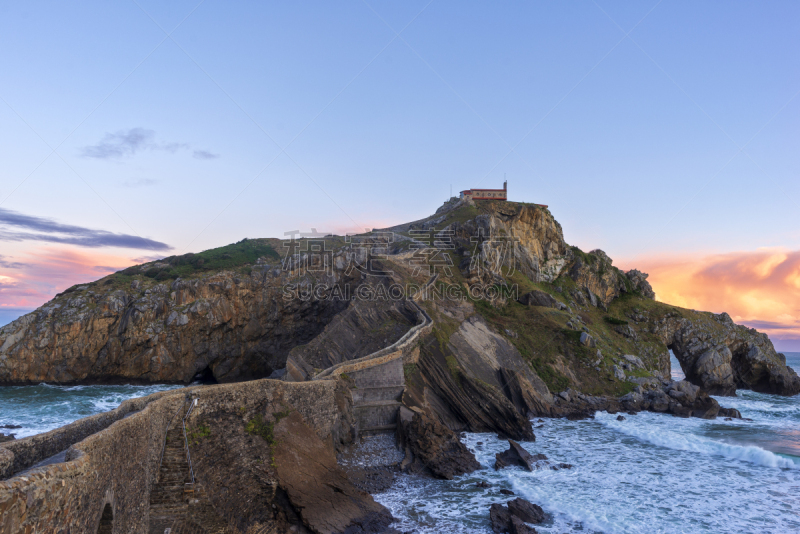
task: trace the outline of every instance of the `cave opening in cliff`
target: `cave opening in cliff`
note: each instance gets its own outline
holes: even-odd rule
[[[97,534],[111,534],[113,531],[113,511],[112,507],[110,503],[106,503],[103,509],[100,521],[97,530]]]
[[[206,385],[213,384],[217,384],[218,380],[216,379],[210,366],[207,366],[206,368],[196,374],[193,379],[193,383],[198,383]]]

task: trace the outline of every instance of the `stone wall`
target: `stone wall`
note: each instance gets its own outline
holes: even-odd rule
[[[145,397],[127,400],[121,403],[119,407],[111,411],[84,418],[49,432],[0,444],[0,480],[6,479],[48,458],[68,449],[69,447],[106,428],[130,414],[141,410],[152,402],[172,392],[160,392]]]
[[[330,439],[340,433],[341,419],[341,382],[333,380],[290,384],[272,379],[234,384],[195,387],[158,393],[141,399],[135,399],[117,409],[128,414],[141,406],[141,411],[117,420],[109,426],[71,446],[64,462],[37,468],[0,483],[0,533],[96,533],[106,503],[110,504],[113,515],[113,533],[144,533],[148,532],[150,489],[157,472],[168,426],[175,415],[188,407],[187,398],[195,395],[199,400],[194,413],[199,414],[206,410],[239,411],[241,407],[271,402],[294,407],[321,438]],[[86,429],[97,423],[99,416],[93,416],[47,434],[26,439],[27,444],[16,444],[16,450],[26,459],[18,463],[11,449],[0,447],[0,466],[12,470],[10,466],[39,461],[78,435],[76,429]]]
[[[0,532],[97,533],[104,506],[110,503],[113,514],[114,532],[142,533],[147,532],[150,484],[157,469],[167,424],[184,403],[183,392],[173,392],[147,404],[141,412],[117,421],[110,426],[72,446],[67,453],[67,461],[35,469],[26,474],[0,483]]]

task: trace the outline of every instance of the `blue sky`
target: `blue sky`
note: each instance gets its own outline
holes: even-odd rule
[[[251,237],[280,236],[293,229],[342,231],[398,223],[429,215],[453,192],[470,187],[499,187],[507,175],[511,199],[549,204],[569,241],[585,249],[602,248],[621,263],[800,248],[800,135],[800,5],[790,2],[539,2],[535,3],[389,2],[222,3],[205,2],[0,3],[0,161],[0,304],[8,316],[104,267],[158,255],[201,250]],[[34,263],[71,256],[62,281],[9,265]],[[89,231],[94,241],[54,240],[42,220]],[[39,221],[24,228],[8,224],[24,216]],[[160,251],[138,245],[161,243]]]

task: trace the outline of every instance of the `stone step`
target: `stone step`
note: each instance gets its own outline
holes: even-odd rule
[[[398,401],[394,400],[376,400],[373,401],[354,403],[354,408],[358,409],[380,407],[399,407],[402,403]]]
[[[392,431],[396,430],[397,426],[395,423],[390,425],[386,425],[370,427],[365,428],[361,429],[361,433],[372,432],[383,432]]]

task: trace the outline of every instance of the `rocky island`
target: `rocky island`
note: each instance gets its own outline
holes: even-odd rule
[[[81,420],[49,433],[0,443],[0,532],[291,532],[393,532],[391,513],[368,494],[401,471],[448,480],[481,468],[471,451],[459,439],[459,432],[490,432],[509,440],[510,451],[497,459],[499,466],[541,463],[554,469],[572,467],[525,455],[518,443],[536,440],[531,420],[540,417],[588,418],[596,412],[662,412],[682,417],[741,417],[710,396],[732,396],[738,388],[786,396],[800,394],[800,379],[764,333],[734,323],[728,315],[679,308],[657,301],[644,272],[619,270],[602,250],[585,252],[566,243],[560,223],[541,205],[465,198],[448,200],[431,218],[355,236],[323,236],[293,240],[249,239],[221,248],[131,267],[89,284],[71,287],[37,310],[0,329],[0,384],[191,383],[200,378],[206,383],[125,402],[116,410]],[[385,436],[398,454],[380,466],[358,467],[336,459],[360,454],[359,443],[364,436]],[[523,532],[542,509],[518,499],[491,510],[500,531]],[[676,356],[687,379],[670,380],[670,350]],[[61,453],[64,457],[47,465],[36,465]]]

